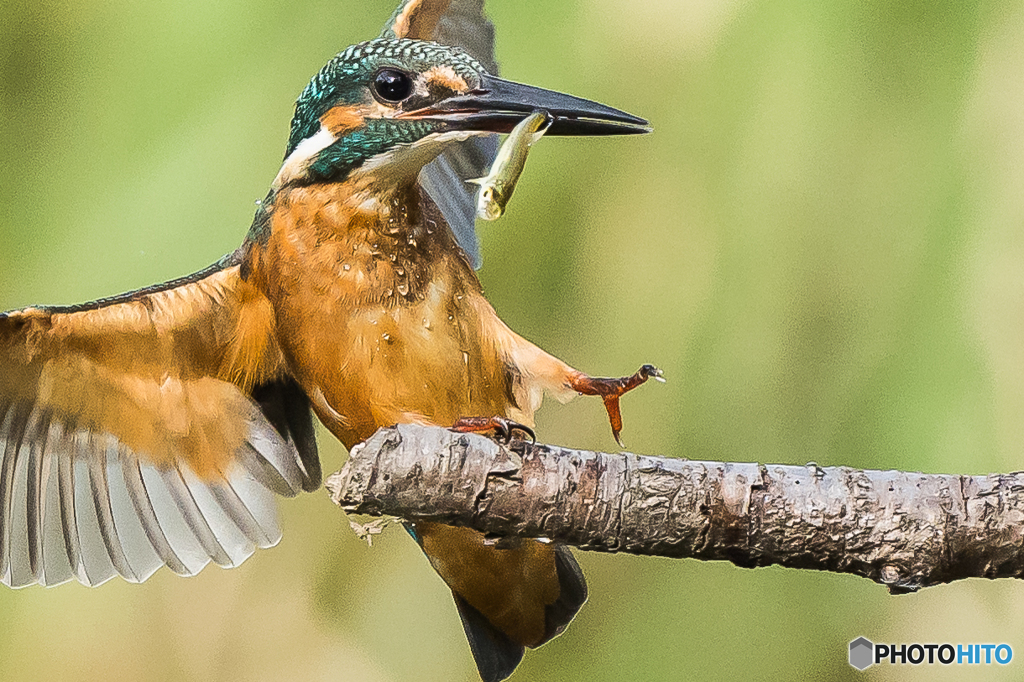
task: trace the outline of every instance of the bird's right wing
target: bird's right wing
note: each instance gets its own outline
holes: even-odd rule
[[[223,566],[236,566],[257,548],[273,545],[279,539],[273,493],[288,495],[319,487],[320,473],[308,400],[285,373],[273,331],[272,308],[262,295],[241,278],[235,256],[190,277],[94,303],[64,308],[35,307],[0,314],[0,581],[15,588],[35,583],[55,585],[73,578],[92,586],[119,574],[132,582],[144,580],[163,564],[184,575],[192,575],[212,560]]]
[[[498,137],[492,134],[450,145],[436,160],[425,166],[420,175],[420,184],[442,212],[461,248],[466,252],[474,268],[479,268],[482,263],[477,235],[475,230],[476,188],[466,184],[466,180],[485,176],[497,153]],[[463,49],[480,62],[492,75],[499,75],[494,53],[494,27],[484,14],[484,0],[406,0],[397,9],[385,27],[382,37],[428,40]]]

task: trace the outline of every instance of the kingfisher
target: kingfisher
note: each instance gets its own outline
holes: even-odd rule
[[[546,135],[617,135],[649,132],[647,120],[591,101],[498,78],[493,33],[481,0],[404,0],[378,38],[348,48],[329,60],[297,99],[283,162],[240,248],[191,276],[75,306],[35,306],[0,314],[0,581],[12,587],[77,581],[96,586],[115,576],[141,583],[163,565],[179,575],[194,575],[210,562],[229,568],[280,539],[274,498],[318,490],[322,478],[313,425],[313,414],[347,449],[396,422],[438,425],[465,431],[532,434],[533,416],[546,392],[563,401],[580,394],[602,397],[616,441],[622,425],[618,398],[661,372],[649,364],[624,378],[593,378],[543,351],[510,329],[486,300],[474,270],[480,258],[474,229],[475,189],[464,181],[485,175],[497,149],[496,139],[539,110],[550,119]],[[544,644],[565,628],[588,597],[584,577],[569,548],[529,538],[495,545],[474,530],[418,522],[407,527],[436,571],[450,587],[481,677],[486,682],[508,678],[528,648]]]

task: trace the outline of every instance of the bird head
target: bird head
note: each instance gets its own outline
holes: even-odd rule
[[[411,178],[441,151],[445,143],[479,135],[508,132],[533,111],[543,108],[554,118],[547,135],[600,135],[648,132],[647,121],[601,104],[561,93],[507,81],[490,75],[480,63],[461,49],[426,41],[383,38],[353,45],[333,58],[310,82],[297,101],[284,163],[274,185],[276,190],[288,185],[343,181],[354,172],[365,172],[387,165],[390,179],[406,172]]]

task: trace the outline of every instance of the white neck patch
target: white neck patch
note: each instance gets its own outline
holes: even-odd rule
[[[272,187],[276,190],[293,180],[302,177],[317,154],[337,142],[338,138],[326,128],[321,126],[320,130],[314,135],[301,141],[286,159],[274,181]]]
[[[415,175],[442,151],[446,143],[463,141],[475,136],[487,135],[489,133],[473,131],[451,131],[442,133],[432,133],[410,144],[402,144],[372,157],[351,172],[349,179],[357,182],[362,181],[369,186],[379,185],[384,180],[390,184]],[[322,126],[316,134],[300,142],[284,162],[271,187],[276,190],[297,179],[302,178],[318,154],[335,143],[339,138]],[[379,173],[386,166],[388,171]]]

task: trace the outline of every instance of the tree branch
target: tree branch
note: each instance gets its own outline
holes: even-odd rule
[[[430,427],[403,425],[382,430],[353,450],[344,468],[327,481],[334,500],[347,512],[468,526],[494,537],[541,537],[587,550],[728,561],[742,567],[777,565],[861,575],[901,593],[969,577],[1023,577],[1024,569],[1024,473],[977,476],[941,475],[831,467],[688,461],[627,454],[610,454],[515,442],[505,447],[487,438]]]

